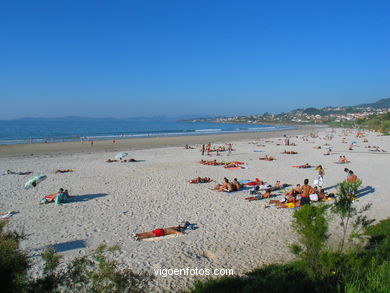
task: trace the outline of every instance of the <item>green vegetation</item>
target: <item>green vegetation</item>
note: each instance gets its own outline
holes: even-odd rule
[[[19,242],[22,236],[14,232],[6,232],[4,228],[6,222],[0,222],[0,286],[3,292],[88,292],[96,293],[113,292],[146,292],[147,286],[151,276],[146,274],[137,274],[133,272],[125,265],[113,260],[112,256],[119,247],[108,247],[104,244],[99,246],[92,254],[87,256],[76,258],[66,266],[61,264],[61,259],[59,255],[55,253],[54,249],[49,249],[43,252],[42,257],[44,261],[44,267],[41,276],[37,278],[31,278],[28,274],[28,269],[31,265],[26,252],[22,251],[19,247]]]
[[[380,132],[384,134],[389,134],[390,130],[390,112],[385,114],[379,115],[373,115],[370,117],[366,119],[358,119],[356,122],[357,127],[366,129],[373,130]]]
[[[370,207],[366,206],[358,211],[353,205],[353,198],[362,182],[354,183],[340,183],[337,202],[331,207],[324,205],[307,205],[302,207],[294,212],[293,227],[298,235],[299,242],[292,245],[291,250],[298,258],[297,260],[286,264],[268,265],[250,272],[241,277],[227,277],[195,282],[190,291],[195,293],[216,292],[337,292],[345,293],[359,292],[390,292],[390,219],[381,222],[372,226],[368,226],[372,221],[362,214]],[[328,219],[331,215],[339,218],[343,233],[338,249],[334,251],[326,247],[328,236]],[[351,226],[352,230],[348,239],[351,240],[349,249],[345,252],[346,227]],[[364,240],[364,236],[370,240],[366,246],[351,241],[357,239]]]

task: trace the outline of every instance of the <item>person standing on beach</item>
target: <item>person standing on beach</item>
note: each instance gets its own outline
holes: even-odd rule
[[[228,145],[228,156],[230,156],[232,149],[232,145],[230,142]]]
[[[93,146],[93,140],[91,140],[91,146]]]

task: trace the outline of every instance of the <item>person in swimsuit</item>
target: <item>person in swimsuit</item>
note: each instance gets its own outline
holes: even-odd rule
[[[271,191],[270,189],[267,189],[265,193],[263,195],[259,195],[245,198],[245,200],[253,201],[255,200],[259,200],[267,198],[270,198],[272,196]]]
[[[181,235],[185,234],[183,232],[190,224],[188,221],[177,226],[164,228],[159,228],[149,232],[138,233],[132,234],[132,237],[137,240],[139,240],[149,238],[159,237],[167,235],[175,234],[177,235]]]

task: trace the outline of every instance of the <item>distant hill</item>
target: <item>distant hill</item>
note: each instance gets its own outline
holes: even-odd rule
[[[390,108],[390,98],[384,98],[374,103],[364,104],[358,105],[354,107],[370,107],[375,109]]]
[[[163,115],[150,117],[141,116],[135,117],[123,118],[119,118],[105,117],[101,118],[89,117],[74,116],[43,118],[45,117],[27,117],[11,120],[14,121],[43,121],[47,122],[62,121],[90,122],[101,121],[99,122],[122,121],[132,121],[136,122],[155,121],[168,121],[189,120],[194,119],[202,116],[202,117],[206,118],[210,116],[198,114],[200,115],[184,115],[173,117],[168,117]]]

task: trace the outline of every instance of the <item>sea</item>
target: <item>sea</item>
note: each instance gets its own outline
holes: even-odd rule
[[[101,121],[97,120],[87,121],[80,121],[66,120],[62,121],[28,120],[13,120],[11,121],[0,121],[0,144],[16,144],[35,143],[89,140],[106,140],[145,137],[179,136],[213,134],[248,132],[256,132],[271,131],[287,129],[292,129],[292,127],[286,126],[240,124],[231,124],[183,121],[131,121],[119,120]]]

